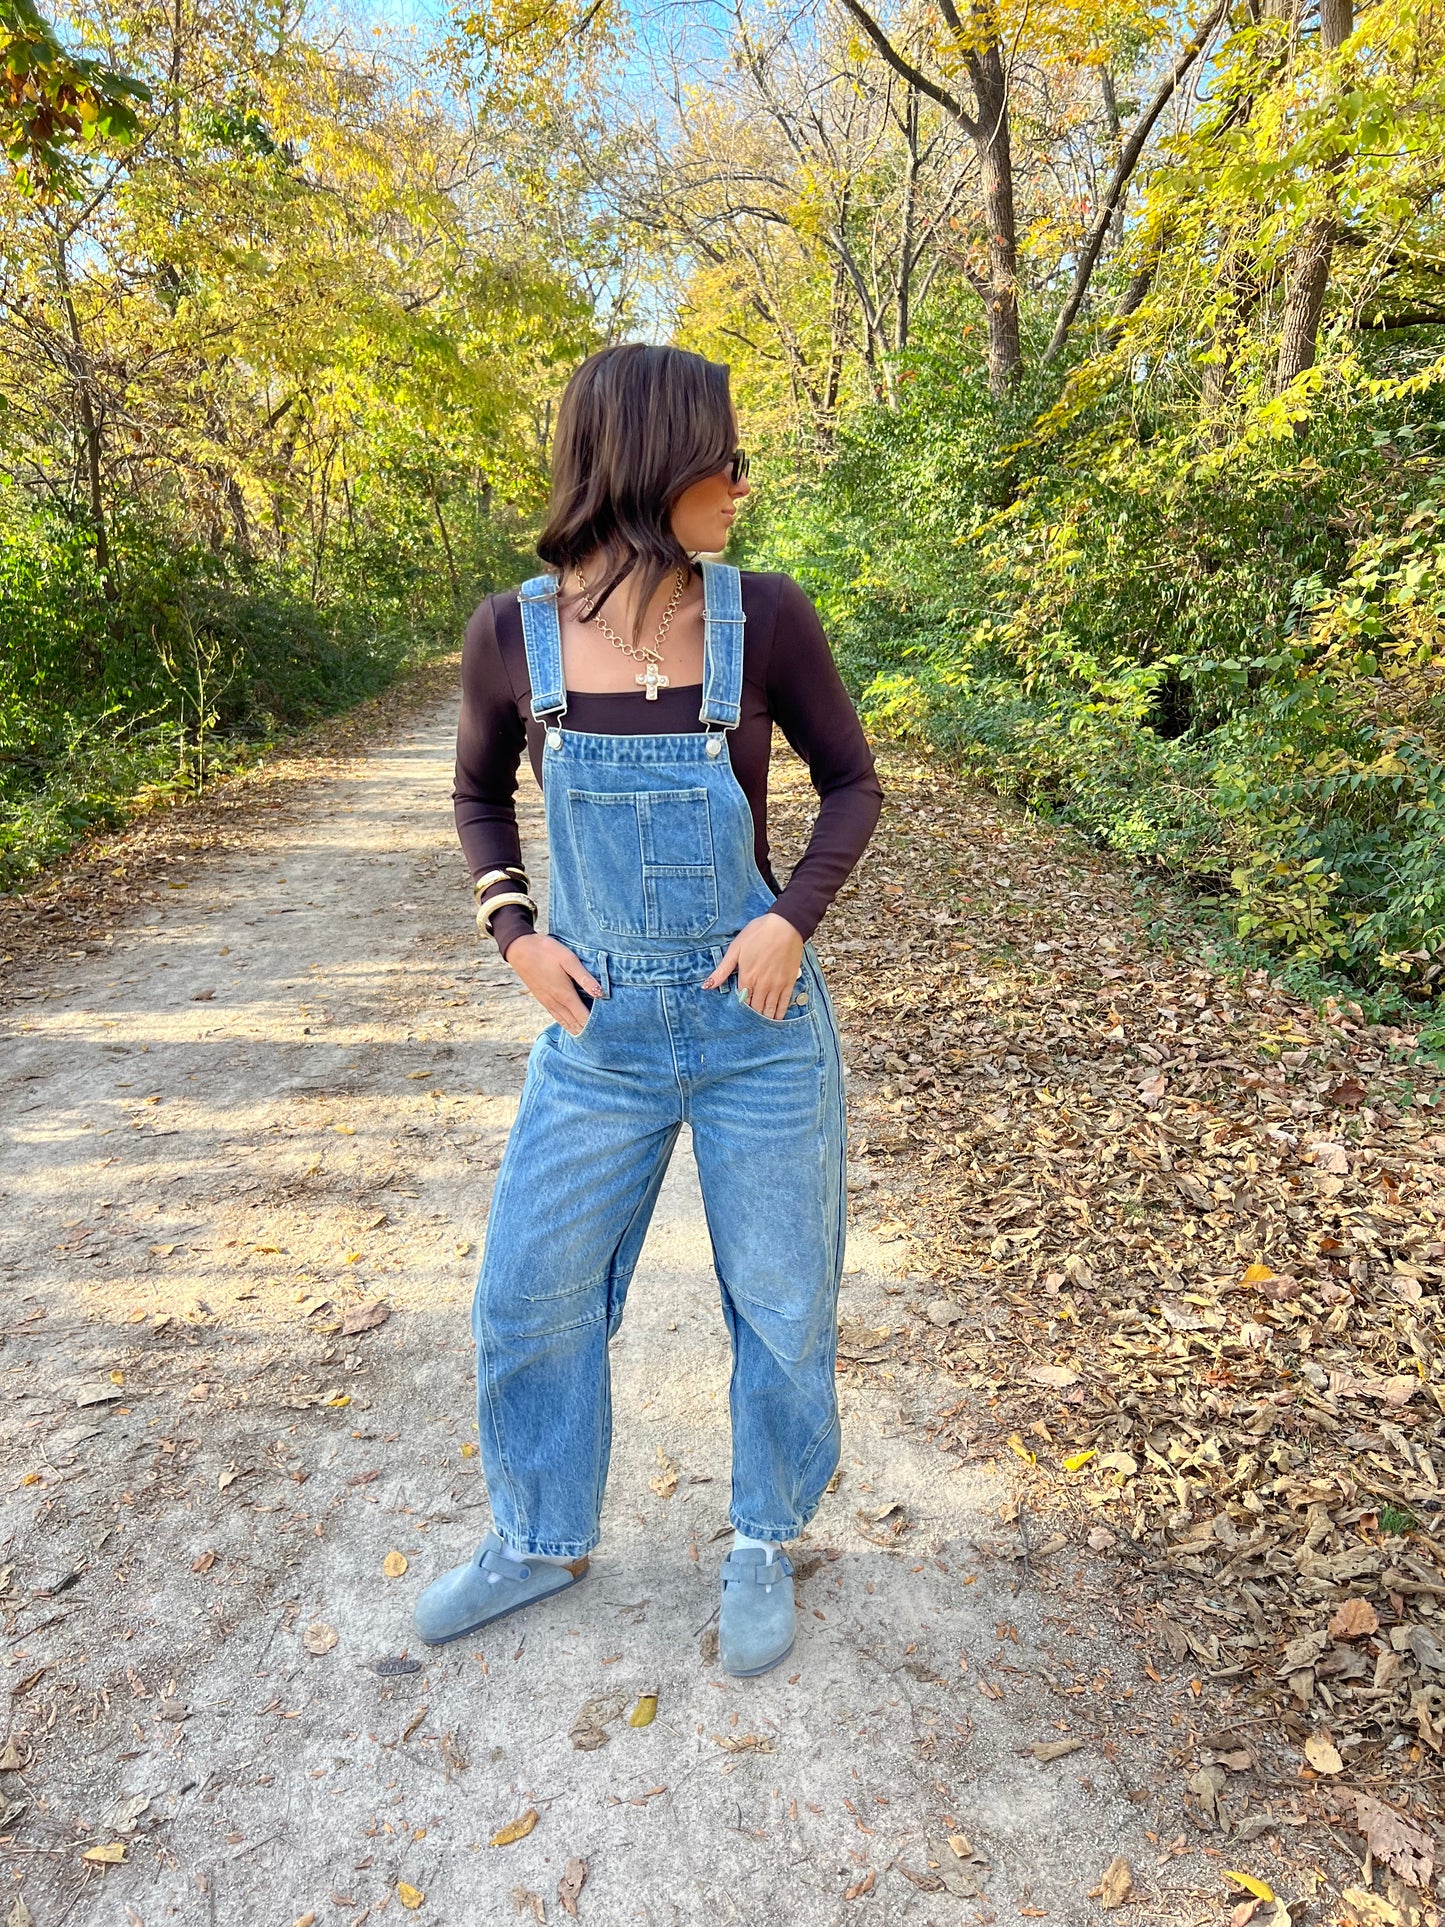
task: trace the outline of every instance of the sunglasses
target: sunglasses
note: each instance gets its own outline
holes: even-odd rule
[[[748,453],[743,447],[738,447],[733,452],[730,459],[729,471],[731,484],[736,485],[748,476],[750,465],[750,458]]]

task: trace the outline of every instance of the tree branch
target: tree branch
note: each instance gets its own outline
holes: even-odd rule
[[[979,126],[968,114],[958,99],[929,78],[898,51],[876,20],[858,0],[843,0],[844,7],[855,20],[886,62],[904,79],[950,114],[976,140],[979,136]]]
[[[1184,77],[1199,58],[1225,14],[1228,0],[1216,0],[1187,46],[1182,49],[1125,143],[1076,268],[1073,284],[1042,362],[1047,366],[1061,350],[1084,299],[1116,209],[1154,127]]]

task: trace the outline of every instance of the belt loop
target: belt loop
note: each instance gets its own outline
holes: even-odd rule
[[[597,953],[596,962],[593,973],[600,985],[603,997],[610,997],[611,987],[608,965],[608,954],[604,951]]]

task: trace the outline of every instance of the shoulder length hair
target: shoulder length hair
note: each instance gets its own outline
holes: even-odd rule
[[[691,561],[671,531],[668,518],[673,503],[692,484],[727,467],[737,438],[727,367],[677,347],[632,343],[608,347],[590,356],[571,376],[559,406],[553,449],[550,509],[536,548],[541,559],[560,574],[597,554],[601,565],[587,587],[586,612],[590,615],[627,577],[636,577],[637,634],[648,602],[664,579]]]

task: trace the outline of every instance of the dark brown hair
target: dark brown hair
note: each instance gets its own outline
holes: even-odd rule
[[[588,584],[588,614],[629,575],[638,577],[638,629],[648,602],[662,581],[690,560],[667,525],[671,505],[692,484],[727,467],[737,438],[726,366],[676,347],[631,343],[606,348],[588,358],[572,375],[560,403],[554,440],[549,514],[536,548],[542,560],[560,573],[600,551],[598,579]]]

